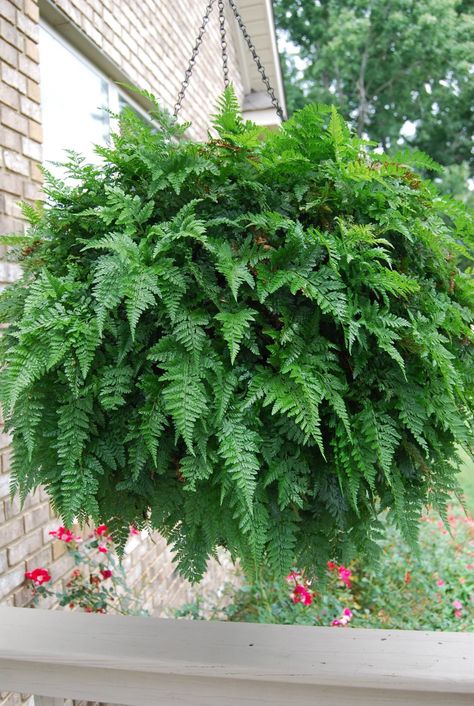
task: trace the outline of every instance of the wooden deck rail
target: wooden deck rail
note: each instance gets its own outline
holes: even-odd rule
[[[407,706],[453,706],[474,704],[474,633],[433,633],[185,621],[8,608],[0,608],[0,691],[25,692],[44,696],[36,702],[44,706],[63,704],[62,699],[70,698],[133,706],[351,706],[383,706],[403,704]]]

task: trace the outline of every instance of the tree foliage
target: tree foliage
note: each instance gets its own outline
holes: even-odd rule
[[[416,133],[404,139],[409,145],[425,151],[442,164],[470,163],[471,175],[474,170],[472,139],[474,128],[474,84],[472,77],[474,62],[474,15],[472,3],[462,0],[320,0],[276,0],[275,5],[278,26],[287,33],[306,65],[300,76],[291,53],[287,53],[287,67],[290,107],[301,107],[307,101],[334,102],[346,117],[354,121],[359,135],[367,134],[386,148],[401,139],[400,132],[406,121],[416,124]]]
[[[65,183],[46,173],[47,206],[30,213],[30,232],[18,240],[24,276],[0,296],[0,317],[9,324],[2,338],[1,398],[14,441],[13,483],[22,494],[43,483],[67,525],[75,518],[107,523],[115,538],[128,536],[128,526],[158,528],[172,545],[182,574],[198,580],[218,546],[226,546],[250,573],[264,561],[281,573],[295,562],[310,568],[332,556],[344,560],[355,551],[371,551],[382,527],[379,514],[386,511],[412,541],[423,506],[432,504],[442,513],[456,483],[457,448],[472,439],[473,381],[472,281],[456,264],[459,254],[469,259],[473,225],[460,204],[438,194],[432,183],[422,182],[406,163],[378,156],[351,133],[334,109],[310,105],[273,133],[242,121],[233,92],[228,89],[220,103],[213,136],[205,144],[183,140],[183,131],[157,111],[160,129],[152,129],[127,110],[110,147],[97,149],[104,163],[93,167],[71,152]]]

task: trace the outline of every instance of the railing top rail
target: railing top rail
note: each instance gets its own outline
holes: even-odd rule
[[[161,675],[169,679],[225,680],[257,683],[262,682],[284,685],[301,685],[338,688],[420,692],[443,694],[474,695],[474,633],[443,633],[325,628],[214,622],[199,622],[8,608],[0,608],[0,689],[27,691],[31,684],[15,684],[16,675],[49,671],[51,684],[62,671],[79,679],[81,670],[89,677],[99,670],[112,683],[117,673],[126,672],[132,682]],[[112,700],[112,695],[101,691],[101,700]],[[52,696],[61,695],[53,690],[45,693]],[[120,703],[136,703],[122,697]],[[61,694],[65,696],[81,695],[73,692]]]

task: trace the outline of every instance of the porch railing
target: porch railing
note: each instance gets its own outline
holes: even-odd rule
[[[59,706],[66,698],[132,706],[361,706],[443,706],[474,705],[474,633],[447,633],[371,630],[185,621],[8,608],[0,608],[0,690],[41,695],[34,701],[37,706]]]

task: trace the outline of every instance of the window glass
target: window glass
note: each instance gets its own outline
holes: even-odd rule
[[[104,111],[110,106],[109,83],[85,61],[44,26],[40,30],[40,58],[43,135],[43,161],[65,161],[65,149],[72,149],[82,154],[90,161],[98,162],[100,158],[92,152],[95,144],[105,145],[110,131],[108,112]]]

